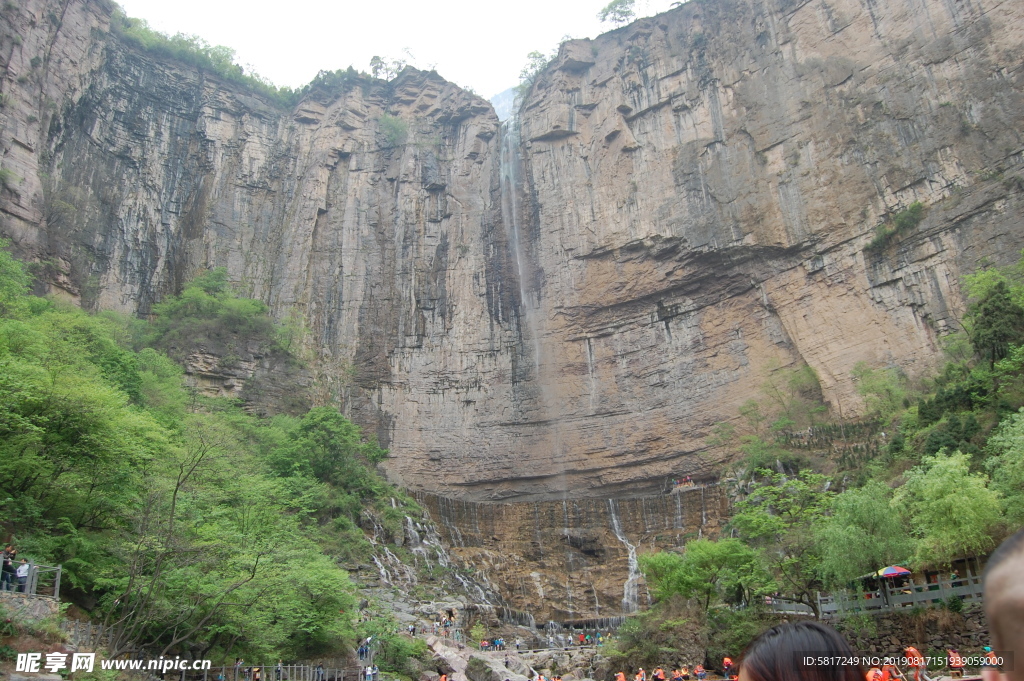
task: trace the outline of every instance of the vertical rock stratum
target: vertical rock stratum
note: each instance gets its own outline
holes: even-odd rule
[[[850,416],[861,408],[850,373],[858,361],[919,374],[940,362],[939,342],[965,308],[958,277],[983,263],[1006,264],[1024,247],[1022,176],[1024,113],[1024,4],[997,0],[698,0],[591,40],[567,42],[527,95],[517,120],[503,131],[489,104],[430,73],[408,69],[390,83],[353,75],[287,109],[199,70],[140,50],[110,32],[111,6],[101,0],[28,0],[3,4],[0,37],[2,67],[0,230],[21,254],[40,261],[48,289],[86,306],[140,314],[205,267],[225,266],[244,292],[267,302],[277,317],[303,323],[315,402],[336,402],[389,446],[388,474],[408,488],[473,501],[631,495],[654,491],[672,474],[715,478],[725,454],[704,444],[712,424],[732,418],[775,366],[810,365],[832,410]],[[917,201],[925,206],[920,225],[870,249],[875,227]],[[201,353],[205,386],[216,382],[216,359]]]

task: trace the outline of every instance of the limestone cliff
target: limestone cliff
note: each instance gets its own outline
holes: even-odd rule
[[[832,409],[849,415],[860,408],[850,373],[859,360],[919,373],[939,362],[938,341],[965,306],[957,279],[982,261],[1008,263],[1024,245],[1022,159],[1024,5],[1010,0],[811,0],[698,0],[594,39],[567,43],[527,96],[516,125],[502,134],[490,105],[433,74],[408,69],[390,83],[357,77],[288,111],[196,69],[142,52],[109,33],[110,6],[99,0],[26,0],[4,5],[0,23],[2,188],[0,230],[21,254],[42,261],[46,286],[83,304],[141,314],[204,267],[225,266],[244,291],[267,302],[277,317],[301,319],[312,364],[313,400],[339,403],[392,449],[387,471],[406,487],[460,499],[589,497],[654,491],[671,474],[715,478],[725,453],[705,449],[707,430],[756,393],[769,367],[804,362],[815,368]],[[927,205],[922,224],[879,249],[865,250],[877,224],[916,201]]]

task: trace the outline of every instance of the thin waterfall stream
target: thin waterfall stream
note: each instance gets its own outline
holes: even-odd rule
[[[627,538],[621,528],[617,507],[614,499],[609,499],[608,501],[613,532],[617,538],[627,549],[627,556],[628,576],[624,586],[624,595],[622,603],[624,613],[636,612],[638,605],[639,584],[640,572],[638,564],[636,547]]]

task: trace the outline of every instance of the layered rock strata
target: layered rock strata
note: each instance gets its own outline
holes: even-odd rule
[[[684,488],[655,496],[614,499],[567,499],[559,501],[483,503],[419,494],[418,501],[427,509],[459,564],[502,596],[503,602],[494,604],[509,622],[543,628],[547,621],[593,625],[648,605],[648,590],[634,562],[638,553],[682,547],[687,540],[702,536],[717,537],[729,512],[729,500],[722,485]]]
[[[224,265],[243,291],[267,302],[275,316],[303,324],[315,402],[334,402],[375,432],[393,454],[386,464],[392,479],[410,488],[462,499],[556,499],[653,492],[670,476],[716,477],[729,453],[705,444],[711,424],[732,418],[776,366],[810,365],[833,412],[851,415],[862,407],[850,372],[859,361],[920,375],[940,361],[939,340],[965,309],[958,278],[982,262],[1007,263],[1021,250],[1024,5],[1008,0],[895,0],[884,5],[860,0],[698,0],[591,40],[566,43],[526,97],[516,125],[502,134],[489,104],[430,73],[408,70],[389,83],[357,76],[311,95],[290,111],[190,66],[140,51],[109,32],[111,6],[97,0],[27,0],[3,5],[0,29],[2,72],[0,230],[21,254],[40,260],[46,287],[85,305],[147,315],[154,303],[204,268]],[[866,251],[877,225],[916,201],[927,206],[920,225]]]

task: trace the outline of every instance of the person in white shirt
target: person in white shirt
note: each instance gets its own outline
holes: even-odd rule
[[[27,580],[30,567],[27,560],[23,558],[20,563],[16,571],[17,585],[17,591],[24,593],[27,587]]]

